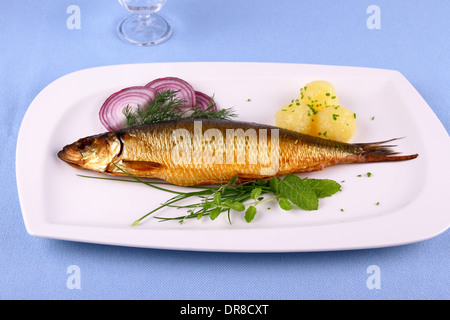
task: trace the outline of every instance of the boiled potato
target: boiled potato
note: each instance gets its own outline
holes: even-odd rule
[[[317,135],[321,137],[339,141],[346,142],[350,141],[355,133],[356,129],[356,116],[353,112],[342,106],[328,106],[318,113],[317,116],[316,125]]]
[[[340,141],[347,142],[352,138],[356,130],[356,115],[351,111],[340,105],[334,86],[329,81],[317,80],[309,83],[300,89],[300,93],[297,99],[293,99],[279,110],[276,115],[276,126],[318,137]]]
[[[293,100],[285,105],[276,113],[275,120],[275,125],[281,128],[309,134],[308,133],[311,131],[312,124],[311,113],[309,108],[303,104],[298,100]]]
[[[327,106],[332,105],[339,105],[339,100],[336,93],[334,86],[330,82],[321,80],[317,80],[309,83],[300,89],[299,100],[311,108],[312,108],[318,112],[322,110]]]

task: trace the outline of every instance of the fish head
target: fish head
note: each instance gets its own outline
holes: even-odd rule
[[[58,152],[58,157],[70,165],[74,167],[87,169],[99,172],[104,172],[113,161],[121,153],[122,145],[119,137],[113,133],[107,133],[107,134],[85,137],[71,144],[65,146],[62,150]]]

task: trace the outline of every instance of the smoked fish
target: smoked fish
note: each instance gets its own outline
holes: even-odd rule
[[[236,176],[241,180],[262,179],[289,174],[315,171],[339,164],[411,160],[419,155],[398,155],[388,143],[396,139],[379,142],[367,143],[346,143],[315,137],[284,129],[262,124],[225,120],[201,119],[186,119],[134,126],[119,130],[86,137],[66,146],[57,154],[59,158],[74,167],[114,175],[122,175],[129,174],[140,177],[161,179],[173,184],[185,186],[226,183]]]

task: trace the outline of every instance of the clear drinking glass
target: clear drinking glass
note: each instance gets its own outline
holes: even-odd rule
[[[121,38],[135,45],[142,46],[156,45],[168,39],[172,32],[171,25],[163,18],[154,12],[159,11],[165,4],[167,0],[119,0],[120,4],[133,14],[127,17],[120,23],[118,32]]]

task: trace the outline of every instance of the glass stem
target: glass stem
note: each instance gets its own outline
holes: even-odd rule
[[[138,14],[138,19],[139,25],[144,26],[149,25],[151,21],[151,14]]]

